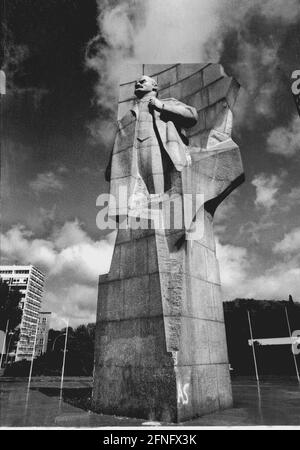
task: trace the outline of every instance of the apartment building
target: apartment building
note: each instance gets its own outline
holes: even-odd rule
[[[10,288],[19,290],[21,296],[20,306],[23,312],[20,327],[20,335],[15,352],[15,361],[19,361],[24,359],[29,360],[32,358],[37,335],[42,301],[45,276],[41,271],[32,265],[2,265],[0,268],[0,277],[3,281],[7,282]]]

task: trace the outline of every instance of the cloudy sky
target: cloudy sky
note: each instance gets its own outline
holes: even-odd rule
[[[300,0],[11,0],[1,0],[2,35],[1,64],[7,75],[7,95],[1,98],[2,116],[1,157],[1,263],[32,263],[44,271],[47,277],[44,308],[54,312],[53,326],[63,326],[60,317],[68,317],[73,325],[95,321],[98,275],[108,269],[114,236],[101,233],[96,226],[96,197],[109,189],[103,177],[112,143],[118,69],[123,62],[163,63],[221,61],[228,74],[236,77],[243,87],[235,113],[234,138],[240,145],[248,181],[222,205],[216,216],[216,232],[225,300],[246,297],[261,299],[286,299],[290,293],[300,302],[300,224],[299,217],[300,195],[300,121],[290,89],[290,76],[293,71],[300,68]]]

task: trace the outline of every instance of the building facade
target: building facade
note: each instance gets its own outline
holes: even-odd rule
[[[0,266],[0,277],[3,281],[7,282],[10,288],[19,290],[22,296],[20,302],[20,306],[22,310],[22,317],[20,327],[20,335],[15,353],[15,361],[20,361],[24,359],[30,360],[32,357],[37,334],[43,295],[44,283],[45,276],[41,271],[32,265],[7,265],[3,266]]]
[[[35,357],[41,356],[42,354],[46,353],[48,341],[49,328],[50,324],[51,312],[40,312],[36,342],[35,351]]]

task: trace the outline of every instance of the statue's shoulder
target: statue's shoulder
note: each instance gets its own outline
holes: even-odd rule
[[[159,98],[160,101],[165,102],[177,102],[175,103],[179,102],[181,103],[180,101],[174,98]]]
[[[184,106],[186,106],[185,103],[180,100],[171,97],[171,98],[158,99],[161,101],[165,104],[169,104],[170,106],[172,105],[177,106],[175,105],[181,106],[179,105]]]

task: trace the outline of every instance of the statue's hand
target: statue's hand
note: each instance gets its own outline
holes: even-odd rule
[[[163,108],[164,105],[163,104],[160,100],[154,97],[149,100],[149,109],[152,110],[154,109],[160,112]]]

